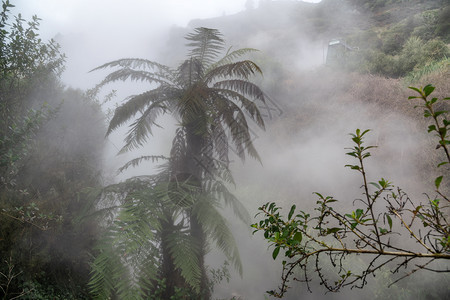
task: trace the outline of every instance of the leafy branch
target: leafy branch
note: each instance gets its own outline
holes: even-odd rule
[[[272,202],[260,207],[257,216],[263,216],[260,221],[251,225],[255,232],[262,231],[265,238],[273,248],[272,256],[274,260],[283,252],[281,284],[277,290],[267,291],[270,295],[282,298],[287,291],[291,280],[305,282],[309,291],[311,291],[310,283],[315,273],[320,283],[329,291],[336,292],[345,287],[352,287],[362,288],[367,284],[368,276],[373,275],[382,268],[389,266],[394,274],[403,269],[407,269],[413,261],[425,261],[414,265],[413,269],[400,276],[391,285],[420,270],[439,272],[450,272],[449,268],[429,267],[434,261],[450,259],[450,226],[448,220],[449,199],[439,189],[444,176],[439,176],[435,181],[437,196],[423,204],[416,205],[405,192],[382,177],[378,182],[369,182],[364,164],[365,159],[371,156],[370,150],[376,146],[364,146],[364,139],[369,130],[362,131],[358,129],[351,135],[354,145],[347,154],[357,160],[357,164],[345,166],[361,174],[364,199],[359,199],[354,211],[342,212],[333,206],[339,201],[330,196],[324,196],[318,192],[314,193],[318,198],[314,212],[310,214],[304,211],[296,212],[296,206],[292,205],[286,218],[280,214],[281,207]],[[421,89],[411,88],[421,95],[409,99],[418,98],[424,99],[425,117],[433,117],[434,125],[429,125],[428,132],[436,131],[439,140],[439,144],[446,154],[448,162],[438,164],[441,166],[449,162],[447,130],[449,123],[445,117],[447,111],[433,109],[433,105],[438,102],[437,98],[426,100],[435,88],[429,85]],[[364,268],[357,266],[349,260],[356,255],[363,255]],[[409,237],[409,241],[394,239],[394,235]],[[325,264],[327,256],[331,266]],[[298,269],[302,275],[297,274]]]

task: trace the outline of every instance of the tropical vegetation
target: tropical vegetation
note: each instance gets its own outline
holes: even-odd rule
[[[211,297],[205,257],[209,242],[214,242],[242,275],[242,267],[236,243],[220,210],[222,203],[231,206],[236,215],[244,222],[249,221],[245,207],[229,192],[229,185],[234,183],[229,167],[231,147],[242,160],[248,155],[259,160],[249,132],[248,118],[261,127],[265,126],[256,102],[264,103],[264,92],[249,80],[250,76],[262,72],[252,60],[235,60],[255,49],[229,49],[223,54],[225,40],[216,29],[198,28],[186,36],[190,50],[188,58],[175,69],[144,59],[122,59],[105,64],[93,70],[118,67],[101,82],[100,86],[117,81],[131,80],[144,81],[157,87],[138,95],[131,96],[116,109],[108,127],[107,135],[132,119],[121,153],[143,146],[155,126],[158,116],[169,114],[176,120],[177,127],[169,156],[153,155],[136,158],[125,165],[122,169],[137,165],[143,160],[166,161],[158,175],[133,177],[126,182],[106,188],[117,188],[125,197],[113,198],[122,205],[105,238],[98,249],[100,253],[95,260],[93,277],[90,283],[95,296],[102,299],[116,293],[122,298],[137,297],[148,297],[160,288],[164,299],[172,299],[180,288],[188,289],[195,299],[207,299]],[[127,255],[121,259],[116,255]]]

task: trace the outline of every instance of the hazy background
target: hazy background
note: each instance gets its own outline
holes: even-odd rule
[[[67,56],[66,72],[62,75],[62,80],[67,84],[76,88],[90,88],[103,76],[92,74],[87,74],[88,71],[103,63],[120,58],[129,57],[142,57],[153,60],[161,48],[165,46],[170,28],[174,26],[185,26],[193,19],[203,19],[233,14],[246,9],[246,3],[253,2],[257,7],[259,0],[129,0],[125,1],[119,0],[18,0],[12,2],[16,6],[13,12],[20,12],[25,19],[30,19],[31,15],[36,15],[42,19],[40,33],[44,40],[54,38],[59,42]],[[320,2],[320,0],[307,0],[306,2]]]

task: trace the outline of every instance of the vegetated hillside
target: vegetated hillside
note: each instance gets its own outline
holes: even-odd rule
[[[192,28],[202,26],[219,28],[231,45],[252,47],[262,50],[265,56],[284,65],[296,66],[302,69],[311,65],[313,60],[324,63],[328,42],[332,39],[339,39],[346,42],[353,50],[346,53],[344,59],[336,63],[342,69],[391,77],[403,77],[415,69],[449,56],[450,28],[450,4],[446,1],[434,0],[384,1],[325,0],[317,4],[306,3],[299,1],[262,1],[258,8],[248,9],[238,14],[205,20],[194,20],[188,26]],[[187,29],[174,29],[174,36],[178,41]],[[308,59],[301,59],[308,55]]]
[[[238,47],[251,47],[262,50],[252,58],[263,68],[264,76],[259,82],[281,109],[281,113],[267,120],[267,132],[255,131],[255,142],[263,160],[263,167],[250,161],[243,166],[235,166],[236,181],[241,188],[238,193],[252,215],[258,206],[268,201],[276,201],[287,208],[294,203],[306,210],[316,204],[311,192],[319,192],[337,197],[343,205],[351,206],[359,191],[360,181],[350,170],[343,168],[347,162],[344,148],[351,145],[347,134],[358,128],[372,130],[368,143],[378,146],[369,162],[371,181],[383,177],[404,188],[417,203],[426,199],[421,193],[433,190],[436,163],[441,160],[441,153],[433,150],[437,144],[435,138],[426,132],[427,120],[423,119],[422,111],[413,107],[418,103],[406,99],[415,93],[408,89],[409,85],[422,86],[432,82],[436,87],[433,96],[441,98],[450,96],[449,35],[447,16],[450,10],[449,1],[355,1],[323,0],[319,5],[294,1],[264,1],[257,7],[234,15],[205,20],[196,20],[189,23],[190,28],[205,26],[219,29],[230,44]],[[277,287],[276,276],[270,263],[270,252],[264,257],[247,253],[247,249],[254,253],[267,246],[245,236],[239,238],[245,273],[244,280],[232,280],[233,289],[245,299],[262,298],[264,290]],[[425,280],[413,276],[389,289],[384,289],[390,280],[387,273],[375,279],[364,298],[395,299],[415,295],[419,299],[440,299],[449,294],[445,276],[431,276]],[[325,64],[328,41],[335,38],[346,41],[353,49],[332,64]],[[169,49],[184,49],[182,43],[176,43],[189,29],[173,28]],[[357,295],[344,293],[339,295],[327,294],[327,298],[338,299]],[[298,299],[299,295],[309,297],[305,290],[295,292],[292,299]],[[322,291],[317,287],[313,295],[317,296]],[[443,184],[449,188],[449,181]]]

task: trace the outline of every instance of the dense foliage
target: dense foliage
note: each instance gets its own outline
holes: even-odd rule
[[[36,16],[28,23],[19,15],[12,21],[9,9],[13,6],[5,0],[1,11],[0,60],[1,67],[0,82],[0,296],[4,299],[78,299],[87,296],[86,284],[89,274],[89,254],[95,235],[95,224],[79,221],[88,199],[82,189],[99,185],[100,158],[102,147],[103,116],[98,106],[80,91],[64,89],[58,78],[64,66],[64,57],[55,41],[43,42],[39,37],[39,20]]]

